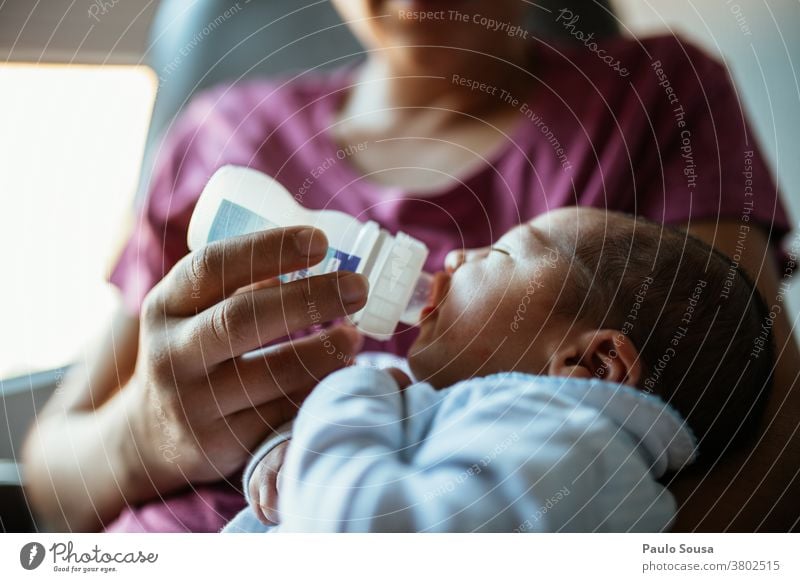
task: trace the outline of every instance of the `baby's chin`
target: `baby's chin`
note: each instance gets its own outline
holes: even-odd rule
[[[497,373],[513,371],[537,375],[546,374],[545,367],[546,360],[544,356],[534,357],[540,352],[532,349],[533,339],[521,345],[515,350],[511,347],[502,354],[507,357],[494,357],[495,348],[476,345],[459,348],[448,345],[447,340],[438,337],[430,341],[419,336],[409,349],[407,356],[409,367],[417,381],[430,383],[435,389],[443,389],[465,380]],[[487,343],[491,346],[498,346],[499,341]]]
[[[417,381],[430,383],[434,388],[439,389],[445,388],[450,384],[444,378],[448,366],[442,366],[443,357],[436,348],[418,340],[410,348],[408,354],[408,361],[409,367]]]
[[[418,338],[410,347],[407,354],[407,359],[409,367],[415,378],[421,381],[424,381],[427,375],[428,367],[425,362],[426,358],[424,343]]]
[[[408,363],[416,381],[429,383],[435,389],[443,389],[474,376],[476,371],[468,369],[462,362],[452,359],[452,356],[437,348],[436,344],[428,344],[417,342],[410,347],[408,354]]]

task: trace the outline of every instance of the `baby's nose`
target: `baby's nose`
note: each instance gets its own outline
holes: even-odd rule
[[[449,252],[446,256],[444,262],[444,269],[449,275],[456,271],[465,260],[465,249],[457,249]]]
[[[460,249],[454,250],[448,253],[445,258],[444,268],[448,274],[452,274],[462,265],[466,262],[485,257],[491,251],[491,247],[480,247],[482,248],[464,249]]]

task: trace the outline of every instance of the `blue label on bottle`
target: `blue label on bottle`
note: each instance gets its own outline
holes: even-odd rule
[[[208,234],[207,243],[271,228],[278,228],[276,224],[238,204],[223,199],[221,202]],[[283,283],[306,278],[316,274],[340,271],[356,272],[361,260],[359,256],[349,254],[329,246],[326,256],[318,265],[279,276]]]
[[[208,234],[207,243],[271,228],[277,226],[261,216],[237,204],[223,199],[217,211]]]
[[[333,247],[329,247],[325,258],[318,264],[313,266],[309,269],[304,269],[279,276],[284,283],[307,278],[314,275],[331,272],[342,271],[356,272],[357,268],[360,263],[361,258],[354,255],[349,255]]]
[[[353,255],[349,255],[339,250],[329,247],[326,259],[331,265],[331,268],[325,271],[343,271],[356,272],[361,259],[357,256]]]

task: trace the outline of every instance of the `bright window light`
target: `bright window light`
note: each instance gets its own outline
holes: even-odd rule
[[[105,327],[120,299],[105,279],[130,230],[131,210],[157,85],[154,73],[145,66],[88,66],[0,64],[0,379],[61,366],[79,359],[82,347]]]

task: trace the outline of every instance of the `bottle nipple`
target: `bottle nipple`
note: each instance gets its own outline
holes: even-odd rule
[[[407,306],[403,314],[400,319],[401,322],[410,325],[415,325],[419,323],[422,312],[429,302],[433,287],[433,276],[425,272],[421,272]]]

